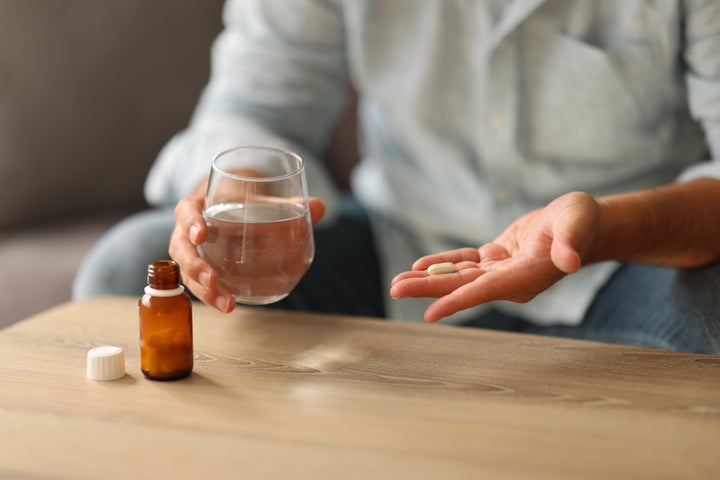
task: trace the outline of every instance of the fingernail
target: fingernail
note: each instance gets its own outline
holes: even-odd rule
[[[210,289],[210,282],[211,276],[209,272],[205,271],[201,271],[199,275],[198,274],[198,279],[202,286],[206,289]]]
[[[193,244],[197,244],[197,240],[199,233],[199,228],[197,225],[193,225],[190,227],[189,234],[190,240],[191,240]]]
[[[229,309],[229,304],[228,300],[224,297],[218,297],[216,300],[215,304],[217,309],[223,312],[225,312]]]

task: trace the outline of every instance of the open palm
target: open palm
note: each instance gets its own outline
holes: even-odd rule
[[[575,192],[560,197],[544,208],[528,213],[514,222],[495,240],[478,248],[463,248],[430,255],[421,258],[414,263],[411,270],[397,275],[392,282],[390,293],[393,298],[418,297],[433,297],[438,299],[425,311],[425,321],[433,322],[467,308],[496,300],[527,302],[552,285],[565,275],[578,270],[581,265],[581,256],[590,246],[598,228],[599,218],[597,205],[594,199],[587,194]],[[429,275],[426,270],[429,265],[450,261],[456,265],[456,272],[438,275]]]

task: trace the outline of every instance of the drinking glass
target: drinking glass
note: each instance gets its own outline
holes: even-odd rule
[[[219,275],[219,286],[232,294],[238,303],[260,305],[276,302],[287,296],[309,268],[314,256],[314,242],[309,211],[307,187],[303,161],[296,153],[279,148],[264,146],[242,146],[221,152],[213,159],[203,214],[208,228],[207,240],[199,247],[199,253]]]

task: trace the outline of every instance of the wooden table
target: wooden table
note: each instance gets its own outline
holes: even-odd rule
[[[0,331],[0,478],[42,479],[321,478],[429,478],[438,479],[489,478],[607,479],[628,478],[720,478],[720,358],[439,325],[413,324],[246,308],[225,316],[198,304],[194,310],[196,368],[190,377],[176,382],[147,381],[139,371],[137,312],[135,298],[108,298],[63,305]],[[86,353],[92,346],[115,344],[125,349],[128,375],[117,381],[99,382],[85,379]]]

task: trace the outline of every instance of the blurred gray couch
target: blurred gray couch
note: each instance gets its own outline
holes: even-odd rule
[[[208,78],[211,45],[221,29],[222,0],[0,0],[0,293],[0,328],[70,299],[73,278],[88,249],[113,223],[133,212],[146,208],[142,193],[144,179],[159,150],[172,135],[186,126],[200,93]],[[357,97],[349,88],[347,108],[329,138],[324,157],[340,189],[348,189],[348,174],[358,160],[356,107]]]
[[[221,26],[222,0],[0,0],[0,292],[0,327],[70,299],[72,281],[79,264],[89,247],[113,222],[134,211],[145,208],[142,191],[145,176],[158,151],[171,135],[185,126],[209,72],[209,49]]]

